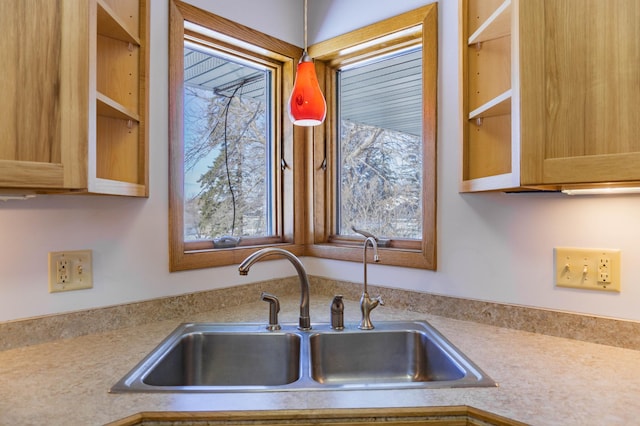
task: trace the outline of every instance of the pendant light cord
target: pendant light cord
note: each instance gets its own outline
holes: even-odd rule
[[[304,51],[306,54],[307,50],[307,0],[304,0]]]

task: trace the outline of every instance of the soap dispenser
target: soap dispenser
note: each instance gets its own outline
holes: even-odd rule
[[[344,312],[343,295],[336,295],[333,300],[331,304],[331,328],[337,330],[344,330]]]

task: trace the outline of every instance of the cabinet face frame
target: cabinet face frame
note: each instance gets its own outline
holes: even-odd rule
[[[149,87],[148,69],[149,65],[149,27],[150,17],[148,0],[115,1],[111,0],[97,0],[91,2],[90,59],[89,86],[90,90],[89,113],[88,177],[87,192],[128,196],[149,197],[148,101]]]
[[[460,118],[462,141],[460,192],[468,192],[520,188],[520,136],[519,129],[520,81],[519,68],[513,64],[513,59],[518,57],[519,34],[511,30],[518,26],[518,2],[511,0],[459,0],[460,58]],[[472,22],[470,18],[472,14],[477,18]]]

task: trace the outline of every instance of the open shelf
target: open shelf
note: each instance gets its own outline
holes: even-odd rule
[[[104,0],[97,0],[97,20],[98,34],[124,41],[137,45],[140,45],[140,39],[136,36],[134,32],[127,28],[126,24]]]
[[[125,120],[130,120],[138,122],[140,121],[140,116],[102,93],[98,92],[96,95],[97,105],[97,114],[103,116]]]
[[[505,0],[495,11],[468,39],[468,44],[471,45],[491,40],[510,35],[511,33],[511,0]]]
[[[512,90],[510,89],[474,110],[469,113],[469,118],[470,120],[500,115],[511,114],[511,104]]]

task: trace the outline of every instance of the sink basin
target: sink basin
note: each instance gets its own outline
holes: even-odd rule
[[[372,384],[441,381],[456,381],[464,378],[465,372],[463,368],[424,332],[413,330],[396,330],[351,333],[329,333],[312,335],[310,339],[311,363],[311,377],[322,384]]]
[[[299,334],[283,332],[263,332],[260,326],[221,324],[184,324],[177,329],[124,379],[112,388],[113,392],[136,389],[140,391],[181,391],[190,390],[223,391],[229,388],[261,390],[266,387],[275,387],[288,384],[297,380],[300,375],[300,346],[301,338]]]
[[[332,330],[328,324],[313,324],[310,331],[299,331],[294,324],[284,324],[281,331],[268,331],[263,324],[190,323],[181,325],[124,377],[111,388],[111,392],[227,392],[324,390],[433,388],[496,386],[494,381],[425,321],[400,322],[394,321],[379,321],[374,330],[359,330],[354,323],[341,331]]]
[[[193,332],[182,336],[150,370],[148,375],[143,378],[143,382],[152,386],[270,386],[287,384],[297,380],[299,373],[299,360],[300,336],[292,334],[223,333]]]

